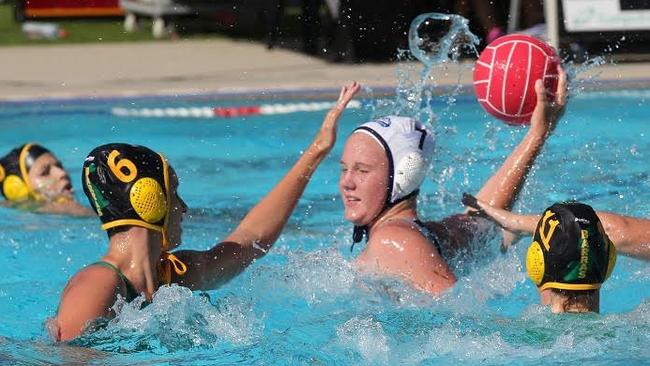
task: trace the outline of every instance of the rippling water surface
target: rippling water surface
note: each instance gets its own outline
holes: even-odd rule
[[[42,322],[55,312],[63,285],[74,272],[94,261],[106,250],[107,240],[96,219],[40,215],[0,208],[0,364],[205,365],[241,363],[248,364],[536,364],[543,362],[617,364],[642,364],[650,361],[650,301],[650,268],[644,263],[621,256],[612,277],[602,289],[601,315],[552,315],[538,304],[537,292],[525,278],[524,257],[528,237],[506,255],[499,252],[497,239],[490,241],[477,257],[461,265],[458,285],[439,299],[431,299],[393,281],[361,275],[350,263],[360,248],[350,254],[351,228],[342,218],[342,206],[337,194],[338,163],[345,135],[374,113],[367,109],[345,112],[336,148],[317,172],[280,239],[270,253],[221,289],[199,294],[177,286],[160,289],[151,305],[141,310],[139,301],[114,305],[119,316],[70,344],[54,345],[47,337]],[[180,193],[191,207],[184,223],[185,248],[207,249],[230,231],[247,211],[284,174],[315,133],[325,113],[316,112],[274,116],[222,119],[115,118],[109,112],[111,107],[190,106],[241,103],[188,99],[43,103],[0,105],[0,149],[2,153],[27,140],[39,141],[55,152],[72,174],[74,187],[80,189],[80,169],[84,156],[95,146],[110,141],[143,144],[166,154],[181,178]],[[572,99],[568,111],[540,157],[515,207],[522,212],[539,212],[554,201],[570,198],[586,201],[598,209],[650,217],[650,146],[647,99],[649,90],[604,93],[586,93]],[[521,138],[525,130],[508,127],[487,117],[472,98],[459,96],[450,113],[442,114],[437,126],[437,156],[420,198],[420,209],[423,217],[435,220],[460,211],[461,192],[476,192]],[[449,107],[433,104],[434,111]]]

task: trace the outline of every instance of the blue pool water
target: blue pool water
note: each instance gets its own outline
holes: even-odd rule
[[[459,364],[537,364],[541,363],[642,364],[650,361],[650,267],[642,262],[621,256],[611,279],[602,288],[601,315],[552,315],[539,305],[535,288],[526,280],[523,260],[528,238],[505,255],[498,252],[498,240],[491,241],[476,259],[463,265],[457,287],[435,301],[391,280],[361,276],[350,264],[359,249],[350,254],[351,228],[342,218],[342,206],[337,194],[338,164],[344,138],[354,126],[372,117],[371,109],[349,110],[343,117],[337,146],[315,175],[279,241],[269,254],[227,285],[203,295],[175,286],[159,290],[152,305],[140,310],[136,304],[118,304],[119,315],[104,328],[69,344],[54,344],[48,339],[42,322],[55,312],[63,285],[74,272],[94,261],[107,249],[107,240],[96,219],[40,215],[0,208],[0,364],[193,365],[234,364]],[[182,180],[179,191],[191,208],[184,224],[184,248],[206,249],[225,236],[254,203],[284,174],[316,132],[325,112],[225,119],[116,118],[109,113],[112,107],[138,107],[253,104],[257,101],[213,101],[208,99],[179,98],[6,104],[0,105],[0,154],[25,141],[38,141],[56,153],[71,173],[78,197],[85,203],[80,187],[80,168],[84,157],[94,146],[112,141],[143,144],[166,154]],[[597,209],[650,217],[650,142],[648,89],[616,92],[590,92],[572,99],[567,113],[544,150],[515,207],[523,212],[538,212],[556,200],[571,198],[587,201]],[[419,207],[424,218],[438,219],[460,211],[461,192],[476,192],[525,132],[491,120],[471,97],[459,97],[456,104],[442,115],[437,125],[437,156],[422,193]]]

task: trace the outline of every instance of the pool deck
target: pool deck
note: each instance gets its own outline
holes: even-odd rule
[[[227,95],[251,94],[270,97],[275,93],[306,95],[318,91],[332,92],[345,82],[353,79],[378,90],[392,90],[397,82],[396,65],[391,63],[336,64],[282,49],[267,50],[262,43],[223,39],[130,43],[0,47],[0,101],[14,101],[39,99],[94,98],[152,95],[206,94]],[[604,84],[628,87],[646,87],[650,85],[650,63],[627,63],[597,67],[598,80],[606,80]],[[459,80],[456,65],[450,65],[447,70],[436,74],[437,84],[454,86]],[[460,83],[470,84],[471,72],[463,72]]]

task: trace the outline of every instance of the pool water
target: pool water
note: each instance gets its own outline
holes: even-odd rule
[[[498,239],[491,240],[476,257],[458,267],[461,277],[453,290],[434,300],[390,279],[363,276],[350,263],[362,246],[350,251],[352,227],[344,221],[337,189],[340,156],[344,139],[356,125],[372,117],[372,108],[347,111],[342,118],[338,144],[316,173],[282,235],[270,253],[224,287],[203,294],[175,286],[159,289],[152,304],[141,310],[138,302],[115,304],[119,315],[104,327],[68,344],[54,344],[48,338],[42,322],[55,313],[61,292],[71,274],[100,257],[107,248],[107,239],[96,218],[71,218],[0,209],[0,365],[31,364],[163,365],[276,364],[338,365],[345,364],[535,364],[544,363],[647,364],[650,359],[650,267],[644,262],[620,256],[612,278],[602,287],[601,315],[553,315],[538,305],[538,293],[525,276],[524,256],[529,237],[504,255],[498,251]],[[234,228],[245,213],[280,179],[315,135],[325,112],[305,112],[286,115],[223,119],[193,119],[116,117],[109,114],[112,107],[239,105],[243,102],[188,98],[15,103],[0,105],[0,153],[27,141],[38,141],[56,153],[71,173],[78,198],[85,203],[79,180],[82,160],[93,147],[110,142],[139,143],[165,153],[180,176],[180,193],[191,208],[184,222],[184,248],[207,249]],[[572,198],[590,203],[594,208],[645,217],[650,216],[650,130],[647,125],[649,89],[584,93],[572,99],[567,112],[537,162],[514,209],[524,212],[540,212],[554,201]],[[461,192],[476,192],[522,137],[525,129],[511,128],[487,116],[471,96],[461,96],[436,124],[437,155],[419,201],[421,216],[435,220],[461,211]],[[432,106],[443,111],[445,104]]]

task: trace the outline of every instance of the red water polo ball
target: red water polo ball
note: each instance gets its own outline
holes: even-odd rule
[[[513,34],[498,38],[487,46],[480,55],[476,63],[473,75],[473,82],[476,95],[479,102],[487,112],[511,125],[528,124],[536,103],[535,80],[542,79],[549,94],[549,101],[553,100],[558,80],[557,67],[559,60],[553,48],[535,37],[518,34]]]

